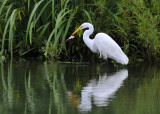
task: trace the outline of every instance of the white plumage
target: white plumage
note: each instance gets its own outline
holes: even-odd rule
[[[119,63],[124,64],[128,64],[128,58],[121,49],[120,47],[111,37],[104,33],[98,33],[95,37],[94,39],[90,39],[89,36],[93,33],[94,29],[93,25],[89,23],[83,23],[72,35],[72,36],[80,30],[83,29],[88,28],[88,30],[85,30],[83,35],[83,39],[86,45],[90,48],[92,52],[99,52],[101,57],[102,57],[103,55],[104,59],[111,58]]]

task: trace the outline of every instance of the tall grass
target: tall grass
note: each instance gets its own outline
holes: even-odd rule
[[[117,32],[116,32],[120,38],[124,38],[123,40],[125,44],[125,48],[128,48],[127,51],[134,55],[131,56],[136,56],[134,57],[140,56],[144,59],[148,59],[150,61],[154,60],[152,59],[153,57],[155,58],[159,57],[158,53],[159,53],[160,44],[159,37],[160,36],[159,31],[159,12],[160,8],[159,6],[160,2],[157,0],[156,0],[150,4],[147,0],[135,1],[137,0],[132,0],[124,1],[122,0],[117,3],[118,7],[118,11],[115,15],[115,25],[117,28]]]
[[[36,11],[40,5],[43,1],[44,0],[42,0],[37,3],[35,5],[33,9],[29,18],[28,25],[27,23],[26,37],[26,42],[27,44],[27,39],[29,34],[29,38],[31,45],[32,43],[32,31],[33,27],[37,24],[36,23],[40,16],[43,12],[44,11],[43,8],[35,20],[34,15],[37,15],[35,14],[36,12]],[[44,8],[47,6],[50,1],[49,1]],[[33,21],[32,22],[32,20],[33,20]]]
[[[67,6],[66,4],[62,10],[60,10],[60,11],[57,15],[55,22],[55,28],[54,28],[49,36],[49,37],[46,44],[45,53],[46,59],[48,55],[48,51],[50,51],[50,48],[54,49],[51,51],[54,52],[50,55],[56,55],[60,53],[60,49],[61,51],[63,47],[64,48],[66,49],[64,42],[68,31],[72,20],[74,16],[75,13],[71,10],[67,10],[66,8]],[[51,42],[51,40],[54,35],[53,45],[51,45],[52,47],[49,47]],[[67,15],[71,12],[73,13],[71,14],[70,15],[69,19],[66,18],[66,14]],[[61,37],[61,41],[62,41],[60,45],[58,41],[60,40]],[[59,46],[59,50],[58,48]]]
[[[160,19],[159,16],[160,12],[159,14],[155,14],[158,12],[154,12],[154,5],[156,4],[160,4],[160,3],[158,0],[157,2],[153,2],[153,5],[152,3],[149,9],[147,5],[148,4],[142,3],[143,4],[138,4],[135,2],[134,2],[136,9],[134,13],[136,15],[137,19],[137,29],[138,37],[141,41],[142,47],[146,48],[147,55],[149,60],[151,61],[151,58],[152,56],[157,57],[158,53],[159,53],[160,43],[159,39],[160,35],[159,30],[159,25],[158,27]],[[159,9],[160,11],[160,6]],[[144,13],[141,13],[142,12]]]
[[[160,4],[159,0],[150,1],[146,0],[142,0],[138,1],[134,0],[121,1],[113,0],[108,0],[110,1],[102,0],[79,1],[77,0],[73,1],[69,0],[62,0],[58,1],[52,0],[47,1],[43,0],[34,1],[30,0],[21,1],[15,0],[10,1],[6,0],[0,1],[0,44],[1,50],[0,55],[4,54],[8,54],[12,57],[15,55],[21,56],[37,53],[41,55],[48,59],[67,58],[76,58],[82,60],[84,54],[90,57],[91,53],[86,46],[82,40],[77,38],[77,41],[71,41],[66,43],[65,41],[71,34],[74,30],[84,22],[89,22],[93,24],[95,28],[95,32],[93,35],[98,32],[104,32],[110,35],[122,48],[127,54],[133,58],[138,58],[147,59],[151,61],[154,60],[151,58],[159,58],[159,49],[160,45],[159,38],[160,34],[159,33],[160,28],[159,26],[160,16],[159,18],[160,10]],[[77,36],[82,37],[82,31],[81,31]]]
[[[48,58],[53,58],[58,56],[62,51],[67,52],[66,47],[65,40],[73,19],[75,15],[76,12],[75,12],[73,7],[71,7],[72,3],[68,0],[63,0],[59,1],[51,0],[47,1],[41,0],[37,1],[39,2],[27,0],[21,4],[16,0],[10,2],[6,1],[2,2],[0,10],[0,19],[6,20],[5,21],[5,23],[3,27],[2,26],[3,31],[4,29],[2,37],[3,36],[1,43],[1,55],[3,54],[5,49],[7,49],[10,54],[12,58],[14,53],[15,53],[19,55],[24,55],[36,49],[41,50],[40,52],[44,53],[45,57]],[[17,3],[19,7],[18,9],[17,7]],[[87,10],[86,13],[87,15]]]

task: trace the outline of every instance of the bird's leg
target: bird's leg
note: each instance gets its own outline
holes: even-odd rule
[[[105,63],[108,64],[108,59],[105,59]]]

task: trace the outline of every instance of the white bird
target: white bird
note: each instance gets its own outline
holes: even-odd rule
[[[78,32],[78,31],[83,29],[88,28],[88,30],[85,30],[83,34],[83,39],[85,43],[90,49],[91,51],[95,53],[95,52],[99,52],[100,53],[100,57],[104,56],[104,59],[111,58],[117,62],[123,64],[128,64],[128,58],[121,49],[120,47],[111,37],[104,33],[100,33],[96,34],[95,38],[94,39],[90,39],[89,36],[93,33],[94,29],[93,25],[89,23],[83,23],[71,36],[72,39],[74,37],[72,36]]]

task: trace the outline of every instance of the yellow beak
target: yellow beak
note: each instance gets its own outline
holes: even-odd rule
[[[81,25],[76,31],[72,33],[72,36],[78,32],[82,27]]]

